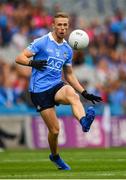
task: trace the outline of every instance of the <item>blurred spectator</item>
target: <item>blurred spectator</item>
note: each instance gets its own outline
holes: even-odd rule
[[[112,115],[123,115],[124,113],[124,104],[126,104],[126,91],[124,91],[123,87],[120,86],[120,82],[119,80],[115,80],[117,81],[113,81],[111,84],[111,87],[109,95],[109,102],[111,110]]]
[[[3,105],[7,106],[8,107],[13,106],[14,103],[16,103],[17,97],[16,91],[15,91],[14,87],[14,83],[17,77],[16,74],[16,69],[12,66],[7,65],[9,64],[4,64],[3,67],[3,81],[0,87],[0,96],[1,96],[0,100],[0,104]]]
[[[122,22],[122,29],[120,33],[120,37],[121,41],[125,47],[126,45],[126,18],[124,18]]]
[[[11,42],[14,47],[15,48],[21,51],[22,50],[27,46],[28,42],[28,37],[27,39],[28,33],[28,26],[24,25],[25,26],[21,26],[20,30],[13,35],[11,41]]]

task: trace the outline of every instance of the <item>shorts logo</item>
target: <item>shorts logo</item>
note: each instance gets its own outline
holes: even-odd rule
[[[41,108],[38,104],[37,106],[37,110],[40,110]]]

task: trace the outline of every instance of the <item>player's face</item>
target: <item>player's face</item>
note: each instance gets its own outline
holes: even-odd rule
[[[58,17],[60,18],[55,18],[54,22],[53,27],[55,34],[57,37],[57,38],[62,39],[67,35],[67,33],[69,25],[69,20],[70,19],[66,18]]]

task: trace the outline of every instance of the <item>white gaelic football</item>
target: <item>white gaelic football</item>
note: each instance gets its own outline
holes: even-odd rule
[[[89,43],[89,38],[88,34],[84,31],[79,29],[75,30],[73,30],[70,34],[68,40],[69,45],[74,49],[77,50],[79,50],[87,47]]]

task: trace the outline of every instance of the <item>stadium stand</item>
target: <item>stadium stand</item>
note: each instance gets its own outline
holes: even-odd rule
[[[52,16],[56,11],[63,10],[69,12],[71,17],[71,28],[70,30],[78,28],[84,29],[89,34],[90,40],[90,46],[82,52],[75,52],[73,61],[75,73],[80,81],[85,85],[90,92],[102,95],[104,102],[102,106],[96,105],[97,114],[102,114],[104,105],[109,103],[112,115],[126,115],[126,51],[126,18],[124,13],[126,8],[125,4],[125,0],[115,1],[111,0],[94,0],[93,2],[89,0],[64,0],[57,2],[56,0],[48,1],[50,0],[42,1],[19,1],[15,0],[13,1],[0,1],[0,74],[0,113],[11,113],[13,112],[18,113],[22,112],[27,113],[35,113],[35,111],[29,97],[26,95],[28,91],[28,84],[30,72],[30,68],[25,68],[15,64],[15,56],[34,38],[39,37],[49,32],[51,28]],[[65,112],[63,107],[61,106],[60,112]],[[82,100],[88,107],[88,103],[83,99]]]

